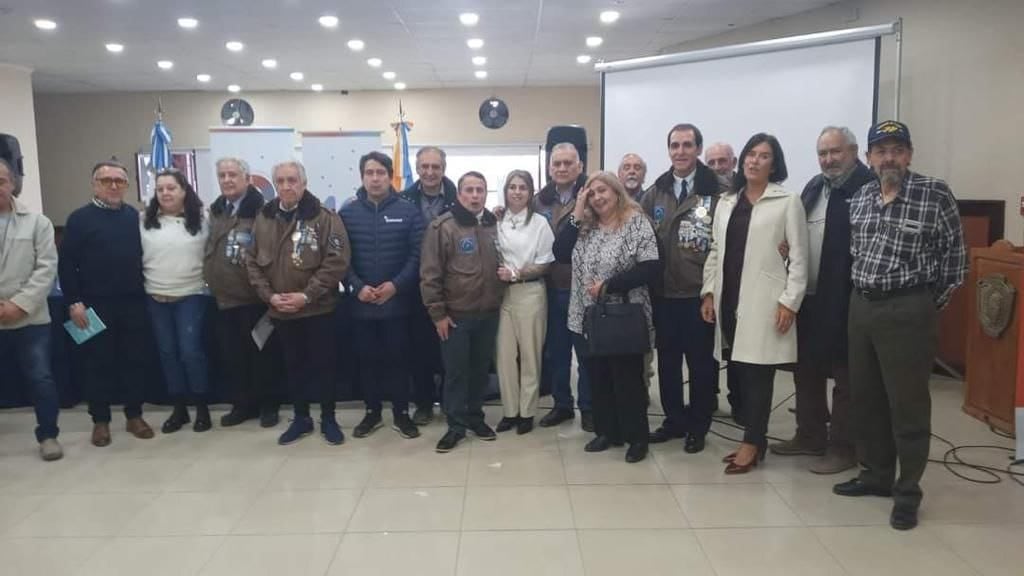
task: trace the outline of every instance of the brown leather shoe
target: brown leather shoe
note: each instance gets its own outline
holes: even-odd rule
[[[140,417],[127,419],[126,430],[138,439],[150,439],[154,437],[154,432],[150,426]]]
[[[95,446],[102,447],[108,446],[111,442],[111,437],[109,427],[109,423],[94,423],[94,426],[91,438],[91,443]]]

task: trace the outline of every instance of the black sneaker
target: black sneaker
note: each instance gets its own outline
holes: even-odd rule
[[[279,445],[286,445],[291,444],[312,433],[314,429],[313,420],[308,416],[303,417],[298,417],[294,419],[284,433],[281,434],[278,440]]]
[[[275,407],[276,408],[268,408],[261,411],[260,416],[260,426],[263,428],[272,428],[278,425],[280,421],[279,409]]]
[[[403,438],[410,439],[416,438],[420,436],[420,431],[407,414],[403,412],[394,416],[393,420],[392,429],[398,432]]]
[[[434,418],[433,406],[428,405],[423,407],[418,406],[413,415],[412,421],[415,425],[420,426],[428,425]]]
[[[566,421],[572,421],[575,417],[575,412],[570,408],[561,408],[555,407],[539,421],[539,427],[551,427],[556,426]]]
[[[332,415],[321,418],[321,433],[329,445],[340,445],[344,443],[344,435],[339,424],[334,415]]]
[[[505,432],[510,430],[516,426],[519,419],[518,417],[503,417],[495,429],[497,433]]]
[[[469,429],[480,439],[486,441],[492,441],[496,439],[496,432],[488,426],[485,422],[481,421],[470,426]]]
[[[588,411],[581,411],[581,430],[592,433],[594,432],[593,416],[591,411],[587,410]]]
[[[231,411],[221,417],[220,422],[221,427],[231,427],[236,426],[256,417],[257,415],[251,411],[240,407],[233,407]]]
[[[435,450],[439,453],[446,453],[452,451],[456,446],[460,442],[465,438],[465,434],[451,430],[448,431],[437,444]]]
[[[353,435],[357,438],[364,438],[371,434],[383,425],[381,415],[379,411],[367,410],[365,416],[362,420],[353,430]]]
[[[518,422],[516,431],[518,435],[526,434],[532,431],[534,426],[532,417],[527,418],[521,417]]]

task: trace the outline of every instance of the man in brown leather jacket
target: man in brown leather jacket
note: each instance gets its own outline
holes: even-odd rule
[[[292,425],[279,437],[279,444],[290,444],[311,433],[313,428],[308,399],[311,395],[318,397],[321,405],[321,433],[331,445],[343,444],[344,436],[335,418],[334,383],[336,348],[336,330],[333,313],[339,300],[339,284],[347,272],[350,259],[350,246],[344,226],[336,213],[321,206],[319,200],[306,189],[307,181],[305,169],[301,163],[289,160],[274,167],[273,178],[278,197],[264,206],[257,216],[253,231],[254,238],[245,260],[250,281],[261,299],[270,306],[269,313],[282,344],[295,415]]]
[[[500,307],[504,286],[497,274],[496,217],[485,209],[487,186],[485,178],[477,172],[468,172],[458,180],[457,202],[450,211],[436,219],[428,226],[422,245],[420,274],[422,298],[442,342],[442,355],[445,369],[444,406],[449,429],[435,447],[438,452],[450,452],[465,436],[467,428],[472,431],[482,440],[495,440],[496,434],[485,422],[482,408],[483,394],[488,381],[488,369],[494,356]]]

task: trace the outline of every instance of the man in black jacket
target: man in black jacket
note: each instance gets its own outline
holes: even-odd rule
[[[798,361],[795,372],[797,432],[792,439],[771,446],[772,452],[779,455],[813,455],[821,457],[810,466],[810,471],[819,474],[834,474],[855,467],[857,463],[849,428],[850,394],[847,355],[847,323],[851,286],[850,223],[849,200],[862,186],[875,178],[871,170],[858,160],[858,147],[855,136],[848,128],[829,126],[822,131],[817,143],[818,158],[822,173],[811,179],[802,192],[810,241],[807,292],[797,319]],[[830,418],[827,398],[827,380],[831,376],[835,381]]]
[[[416,407],[412,420],[418,426],[429,424],[433,417],[433,404],[436,393],[435,375],[443,374],[440,346],[434,325],[417,295],[415,299],[415,309],[409,317],[412,342],[418,343],[411,348],[413,397]],[[456,201],[457,190],[455,184],[445,176],[446,166],[446,153],[441,148],[429,146],[419,149],[416,155],[416,169],[419,179],[401,193],[402,198],[413,203],[422,213],[424,226],[450,210]]]

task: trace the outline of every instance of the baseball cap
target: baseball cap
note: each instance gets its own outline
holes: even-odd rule
[[[902,141],[909,145],[912,145],[910,132],[908,127],[903,123],[898,121],[888,120],[876,124],[870,128],[867,139],[869,147],[878,142],[887,139],[894,139]]]

